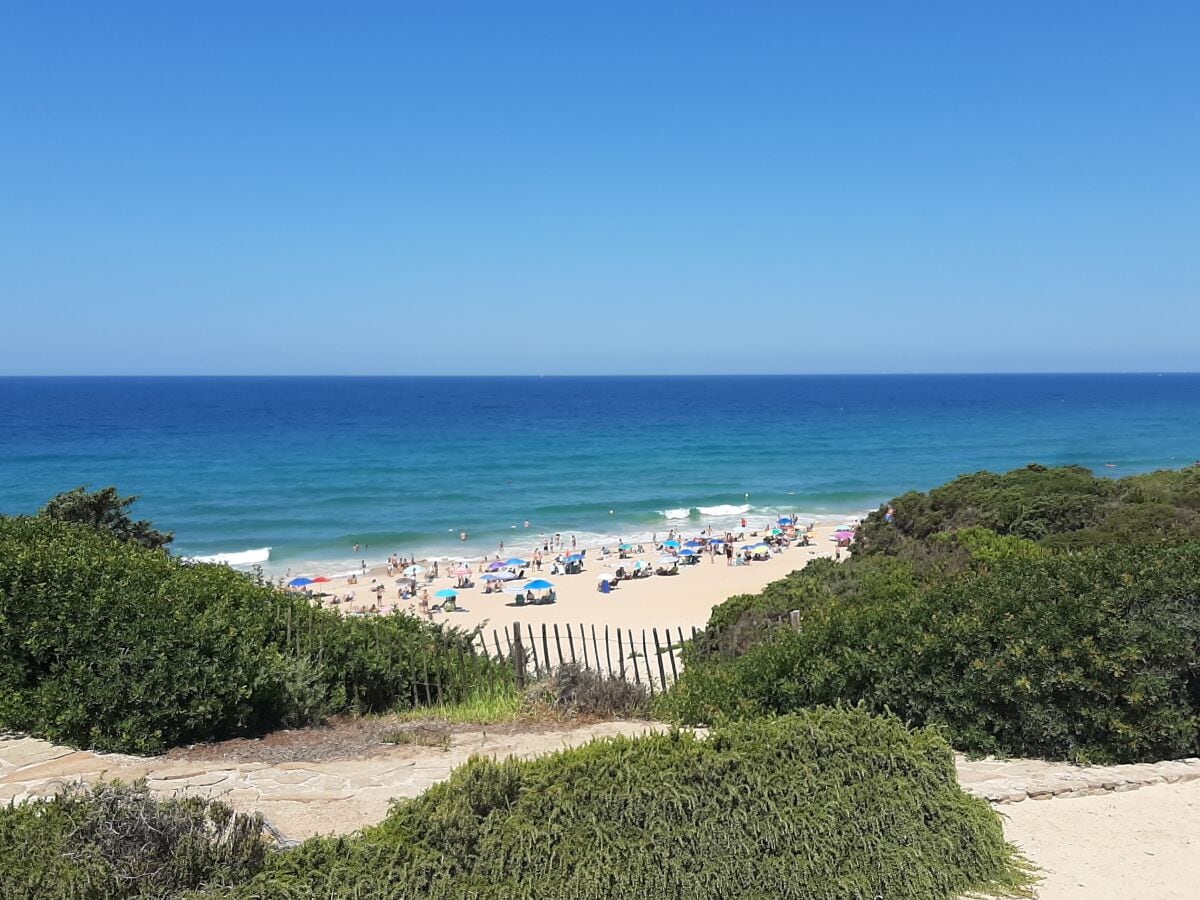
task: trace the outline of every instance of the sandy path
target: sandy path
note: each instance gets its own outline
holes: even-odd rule
[[[999,807],[1005,819],[1005,835],[1020,847],[1027,857],[1042,868],[1044,879],[1036,891],[1040,900],[1190,900],[1200,897],[1200,780],[1183,783],[1154,785],[1127,792],[1063,800],[1031,801]]]

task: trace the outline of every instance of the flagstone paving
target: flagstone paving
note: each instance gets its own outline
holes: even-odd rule
[[[145,757],[77,751],[24,736],[0,735],[0,801],[18,802],[51,795],[70,782],[145,778],[151,790],[164,795],[183,794],[221,799],[240,811],[261,811],[279,832],[295,839],[318,833],[343,833],[382,820],[392,799],[412,797],[444,779],[472,755],[529,757],[613,735],[637,735],[662,726],[646,722],[608,722],[570,727],[534,728],[518,731],[469,731],[446,734],[447,746],[387,745],[360,758],[296,761],[188,758],[177,751],[168,757]],[[957,758],[958,775],[963,788],[996,804],[1127,792],[1148,785],[1200,779],[1200,758],[1146,764],[1090,767],[1030,760],[969,759]]]

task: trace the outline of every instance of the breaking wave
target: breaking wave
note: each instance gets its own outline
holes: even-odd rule
[[[223,564],[231,566],[247,566],[264,563],[269,560],[271,547],[261,548],[229,553],[221,553],[212,555],[189,557],[189,562]]]

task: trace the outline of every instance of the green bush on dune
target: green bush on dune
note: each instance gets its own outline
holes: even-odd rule
[[[147,792],[144,784],[124,785],[114,783],[85,788],[73,786],[52,799],[0,808],[0,897],[65,900],[101,898],[164,898],[207,886],[239,884],[262,870],[269,848],[260,817],[235,814],[223,804],[195,799],[156,799]]]
[[[1019,890],[1026,877],[989,806],[958,788],[950,748],[932,732],[909,732],[895,718],[873,717],[860,710],[823,709],[785,718],[742,723],[714,731],[706,740],[683,732],[604,740],[530,761],[475,759],[417,799],[396,803],[386,821],[351,837],[314,839],[294,850],[272,856],[263,874],[228,894],[238,898],[358,897],[596,900],[612,898],[928,898],[955,897],[969,890]]]
[[[891,710],[913,724],[941,726],[954,746],[965,751],[1100,762],[1130,762],[1195,755],[1200,751],[1200,541],[1189,540],[1175,527],[1193,515],[1200,469],[1113,481],[1093,478],[1086,470],[1030,468],[1004,476],[970,475],[929,493],[896,499],[894,524],[875,514],[863,527],[864,551],[842,565],[821,560],[753,595],[737,597],[715,608],[706,631],[688,649],[681,682],[658,703],[661,714],[689,724],[782,713],[818,704],[861,703],[873,711]],[[1135,542],[1096,541],[1097,521],[1121,534],[1129,530],[1112,519],[1112,508],[1143,513],[1168,501],[1176,505]],[[800,611],[800,632],[788,625],[790,610]]]
[[[978,525],[998,534],[1038,541],[1049,547],[1067,549],[1200,539],[1200,465],[1115,479],[1095,477],[1087,468],[1076,466],[1049,468],[1035,464],[1003,474],[980,472],[961,476],[928,492],[908,492],[868,516],[861,528],[857,552],[902,555],[907,544]],[[885,510],[894,509],[893,522],[886,521]]]
[[[933,732],[909,732],[895,719],[847,709],[825,709],[717,729],[704,740],[680,732],[603,740],[529,761],[474,759],[418,798],[396,803],[384,823],[343,838],[314,838],[289,851],[265,851],[253,819],[232,816],[219,804],[148,799],[142,789],[109,786],[0,810],[0,897],[170,897],[190,888],[195,898],[311,898],[555,900],[608,900],[612,898],[830,898],[951,898],[969,891],[1019,895],[1029,881],[1029,870],[1004,840],[998,816],[983,802],[958,788],[950,747]]]
[[[352,620],[218,565],[192,565],[101,530],[42,517],[0,518],[0,727],[24,731],[68,744],[105,750],[155,753],[172,746],[305,723],[337,711],[368,711],[435,699],[418,670],[465,645],[466,637],[400,614]],[[504,676],[480,659],[471,674]]]

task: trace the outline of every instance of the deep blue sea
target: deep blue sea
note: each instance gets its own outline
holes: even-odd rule
[[[575,534],[582,544],[647,537],[672,526],[690,528],[788,512],[831,518],[860,513],[903,490],[928,488],[965,471],[1075,462],[1112,476],[1193,463],[1200,455],[1200,375],[1152,375],[577,377],[0,378],[0,513],[31,513],[57,492],[82,484],[141,495],[135,512],[176,533],[174,552],[185,555],[241,554],[236,560],[262,562],[267,571],[337,571],[390,554],[472,556],[531,547],[542,533]]]

